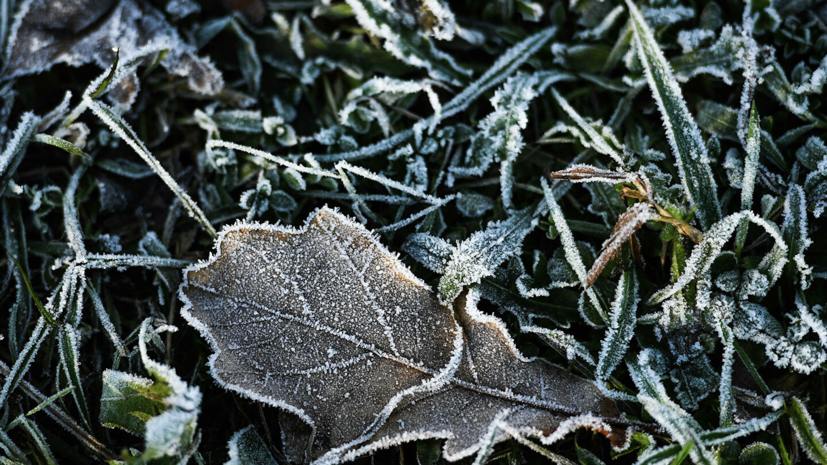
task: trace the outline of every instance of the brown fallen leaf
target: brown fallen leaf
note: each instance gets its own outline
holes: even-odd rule
[[[547,173],[552,180],[568,180],[572,182],[606,182],[615,184],[625,182],[632,182],[635,176],[626,173],[608,170],[585,164],[575,164],[563,170],[551,172]]]
[[[165,49],[169,52],[160,63],[169,73],[187,77],[189,87],[195,92],[211,95],[217,94],[223,87],[222,74],[207,60],[197,56],[195,47],[184,42],[173,27],[165,19],[162,13],[143,0],[29,0],[21,2],[11,28],[2,76],[5,79],[44,72],[60,62],[76,67],[93,61],[102,68],[110,67],[115,57],[114,47],[120,48],[123,60],[143,46],[157,46],[158,50]],[[137,86],[137,79],[125,80],[126,86]],[[130,105],[133,92],[123,98]]]
[[[512,429],[551,442],[577,427],[593,428],[621,445],[627,437],[615,405],[591,383],[541,359],[527,359],[520,354],[500,320],[476,310],[477,296],[473,289],[455,301],[453,308],[441,305],[435,294],[361,225],[336,212],[324,208],[311,216],[303,229],[255,224],[240,224],[224,229],[217,244],[217,252],[206,262],[187,268],[181,288],[182,314],[210,343],[214,351],[209,362],[211,373],[223,387],[295,414],[308,428],[282,414],[286,453],[292,460],[302,462],[337,463],[371,451],[407,441],[430,437],[447,438],[444,454],[451,461],[470,455],[487,445],[507,438],[504,432],[488,434],[490,425],[504,422]]]
[[[634,233],[648,221],[662,218],[650,205],[644,202],[639,202],[629,207],[619,218],[610,236],[602,245],[602,250],[589,271],[586,282],[586,287],[590,287],[596,280],[607,264],[619,253],[624,242],[631,239]]]
[[[621,186],[621,197],[624,202],[629,198],[643,200],[630,206],[618,219],[609,238],[603,243],[601,253],[597,258],[588,273],[584,284],[587,289],[592,286],[608,263],[621,252],[622,244],[629,239],[633,258],[640,263],[640,246],[634,234],[646,221],[655,220],[673,225],[680,234],[688,236],[697,243],[703,239],[703,233],[684,221],[678,219],[656,202],[651,183],[644,173],[627,173],[612,171],[586,164],[577,164],[560,171],[546,173],[551,180],[567,180],[575,183],[598,182],[614,184],[630,183],[635,187]]]

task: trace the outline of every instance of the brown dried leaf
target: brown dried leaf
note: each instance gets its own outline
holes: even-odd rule
[[[660,216],[651,206],[644,202],[639,202],[629,207],[618,219],[611,236],[603,243],[601,254],[598,256],[588,274],[586,284],[589,288],[594,282],[608,263],[619,253],[624,242],[630,239],[635,232],[647,221],[659,219]]]
[[[474,290],[456,300],[453,308],[441,305],[436,295],[361,225],[333,211],[324,208],[310,217],[305,227],[299,230],[266,225],[241,224],[225,229],[218,241],[217,252],[209,261],[187,269],[181,289],[184,316],[210,343],[214,351],[209,363],[213,376],[224,387],[298,416],[309,428],[282,414],[286,454],[296,461],[334,463],[402,442],[429,437],[447,438],[445,457],[451,460],[470,455],[486,444],[487,429],[507,409],[504,421],[517,430],[551,442],[576,427],[587,426],[622,442],[625,436],[608,424],[623,424],[612,401],[600,394],[596,386],[542,360],[524,358],[516,348],[500,320],[477,311]],[[500,432],[493,441],[506,439]]]
[[[110,67],[115,57],[112,47],[120,47],[123,61],[141,47],[151,44],[170,50],[168,55],[160,62],[170,73],[187,77],[190,88],[197,92],[212,95],[218,93],[224,85],[220,73],[208,60],[199,58],[194,47],[183,42],[175,29],[169,25],[161,13],[143,0],[28,0],[21,3],[10,32],[3,75],[5,79],[44,72],[60,62],[76,67],[93,61],[104,69]],[[134,82],[126,82],[126,86],[136,86],[124,100],[131,104],[130,97],[138,89]]]
[[[581,164],[575,164],[563,170],[549,173],[550,178],[557,180],[567,180],[573,182],[605,182],[615,184],[623,182],[631,182],[634,176],[626,173],[619,172],[598,168],[591,165]]]

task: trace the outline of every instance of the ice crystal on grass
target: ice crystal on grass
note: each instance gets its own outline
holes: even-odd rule
[[[32,113],[28,112],[23,115],[19,124],[0,155],[0,196],[1,198],[14,174],[14,173],[26,152],[26,148],[30,139],[36,132],[40,119]]]
[[[608,330],[602,344],[598,363],[596,369],[596,376],[604,393],[608,395],[618,395],[609,392],[605,387],[608,378],[622,359],[634,334],[637,306],[639,300],[638,295],[638,283],[636,273],[631,271],[623,274],[618,283],[615,297],[611,309],[611,317]]]
[[[784,206],[784,221],[782,227],[782,234],[788,246],[788,257],[789,263],[797,268],[797,279],[804,290],[809,286],[809,275],[811,271],[804,261],[804,252],[812,243],[808,236],[808,231],[806,205],[806,200],[803,188],[794,184],[790,186]]]
[[[556,90],[552,89],[551,94],[564,111],[574,120],[578,127],[585,135],[580,137],[581,143],[586,147],[590,147],[599,152],[610,157],[622,168],[624,167],[626,162],[622,153],[624,146],[615,147],[619,144],[613,137],[606,137],[598,132],[580,116]],[[614,147],[611,143],[614,142]]]
[[[214,351],[209,362],[213,376],[224,387],[292,413],[282,421],[287,455],[295,460],[313,459],[320,463],[333,463],[406,441],[427,437],[447,437],[445,456],[453,461],[476,452],[491,420],[505,408],[517,408],[505,421],[518,431],[545,436],[570,415],[593,411],[612,420],[617,414],[612,402],[600,395],[595,386],[547,363],[520,356],[500,321],[477,310],[477,295],[472,291],[456,300],[456,315],[360,225],[331,210],[318,210],[302,229],[240,224],[222,231],[216,253],[210,261],[187,269],[181,289],[182,314],[210,343]],[[310,425],[314,432],[306,437],[296,423],[298,419]]]

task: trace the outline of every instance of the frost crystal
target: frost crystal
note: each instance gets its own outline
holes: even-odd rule
[[[251,425],[233,434],[228,444],[230,458],[224,465],[243,465],[247,464],[264,465],[278,465],[278,463],[272,456],[267,446]]]

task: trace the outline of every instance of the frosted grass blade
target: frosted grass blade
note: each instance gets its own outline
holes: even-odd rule
[[[99,321],[109,336],[111,341],[121,357],[124,357],[128,355],[128,350],[117,332],[115,325],[112,322],[108,314],[98,293],[93,286],[89,285],[86,288],[91,300]]]
[[[585,291],[586,295],[593,307],[599,311],[604,321],[608,322],[609,318],[595,290],[587,285],[588,281],[588,273],[575,243],[574,238],[567,224],[564,216],[547,181],[543,178],[541,182],[544,192],[545,201],[549,209],[556,228],[559,233],[561,242],[564,248],[566,258],[572,267]]]
[[[159,176],[164,182],[181,200],[183,204],[193,218],[200,223],[209,234],[214,237],[217,235],[215,230],[203,212],[196,203],[177,183],[149,151],[123,119],[112,111],[109,107],[85,95],[84,100],[92,111],[114,132],[120,136]]]
[[[558,93],[556,89],[552,88],[551,91],[555,100],[566,113],[588,137],[588,142],[590,147],[599,152],[612,158],[621,168],[625,167],[625,162],[621,153],[609,144],[604,137],[600,134],[578,114],[574,108]]]
[[[0,393],[0,406],[4,406],[9,396],[22,380],[22,378],[28,370],[35,356],[41,345],[51,331],[52,327],[46,323],[45,319],[41,317],[38,321],[29,339],[19,355],[6,378]]]
[[[697,213],[703,229],[708,229],[721,218],[721,211],[717,196],[717,186],[714,180],[707,156],[707,150],[699,129],[689,112],[677,82],[668,63],[641,13],[631,0],[626,0],[634,30],[635,42],[639,57],[644,66],[646,77],[662,116],[667,136],[675,156],[681,178],[681,182],[691,203],[697,207]]]
[[[27,112],[22,116],[19,124],[13,135],[0,155],[0,197],[2,197],[8,184],[12,178],[26,151],[27,144],[36,131],[41,119],[31,112]]]
[[[485,92],[505,81],[511,75],[534,54],[542,48],[555,34],[557,28],[549,28],[527,38],[502,54],[500,58],[478,79],[466,87],[442,108],[441,119],[446,119],[463,111]],[[356,150],[333,154],[313,155],[320,162],[332,162],[342,160],[352,161],[372,157],[392,149],[414,137],[414,129],[407,129],[379,142]],[[430,118],[421,121],[422,127],[430,127]],[[541,83],[538,93],[544,88]],[[559,76],[569,76],[562,72]],[[553,77],[549,77],[549,81],[553,81]]]
[[[125,267],[139,267],[154,268],[158,267],[181,268],[185,267],[191,264],[190,262],[169,258],[154,256],[135,255],[125,254],[88,254],[87,259],[86,269],[101,269]]]
[[[91,158],[84,153],[81,149],[74,144],[66,140],[46,134],[37,134],[32,137],[34,141],[48,144],[59,148],[71,154],[86,158]]]
[[[636,324],[636,311],[639,300],[638,295],[638,282],[636,273],[633,269],[624,273],[618,282],[615,299],[611,307],[611,317],[608,330],[602,344],[595,375],[598,385],[605,394],[611,397],[616,397],[634,401],[634,397],[606,389],[606,383],[613,371],[622,360],[628,349]]]
[[[58,465],[58,462],[54,456],[50,448],[47,440],[40,428],[32,421],[20,415],[20,423],[23,429],[30,437],[35,447],[39,452],[40,458],[48,465]]]
[[[807,455],[810,459],[823,465],[827,464],[827,447],[824,442],[821,433],[817,428],[812,417],[803,403],[796,397],[791,397],[786,403],[786,410],[790,418],[796,437]]]
[[[789,248],[787,259],[791,274],[797,270],[797,282],[806,290],[811,279],[812,268],[807,265],[804,258],[804,252],[813,242],[808,236],[809,228],[808,229],[807,200],[804,189],[796,184],[791,184],[784,205],[784,221],[782,227],[782,235]]]
[[[741,210],[750,210],[753,202],[753,197],[759,162],[761,132],[756,107],[753,101],[750,113],[746,145],[747,154],[744,166],[744,175],[742,183],[741,200]],[[747,234],[748,224],[747,218],[741,220],[736,238],[735,253],[739,258],[743,249]]]
[[[69,325],[65,325],[58,331],[59,347],[59,355],[64,373],[73,389],[72,394],[83,421],[88,431],[92,430],[91,416],[87,404],[86,398],[83,392],[83,386],[80,373],[79,358],[80,335],[78,330]]]

